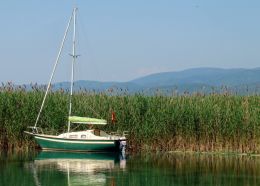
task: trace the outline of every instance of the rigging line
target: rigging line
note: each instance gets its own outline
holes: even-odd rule
[[[85,23],[79,19],[78,21],[78,25],[79,33],[81,32],[80,37],[81,35],[81,39],[79,42],[81,43],[80,48],[82,53],[86,54],[84,56],[86,63],[84,64],[88,64],[92,66],[92,71],[87,71],[88,75],[83,77],[87,77],[91,78],[91,74],[93,77],[93,71],[96,73],[94,74],[96,77],[100,77],[101,75],[100,70],[101,68],[99,62],[97,61],[96,52],[93,44],[91,44],[91,39],[89,39],[89,32],[87,32],[87,27]]]
[[[81,38],[82,38],[84,42],[81,42],[80,41],[81,39],[77,39],[76,43],[78,43],[77,48],[77,51],[81,51],[85,53],[90,54],[90,53],[94,54],[94,53],[91,48],[92,47],[88,47],[89,50],[86,49],[85,45],[82,45],[82,43],[85,44],[85,43],[89,43],[89,40],[87,38],[86,29],[84,23],[85,22],[83,22],[79,19],[77,19],[77,25],[78,25],[76,33],[77,34],[77,38],[79,38],[81,36],[82,36]],[[87,105],[86,107],[90,109],[96,117],[100,117],[100,114],[97,113],[93,107],[87,104],[86,104]],[[97,68],[96,69],[97,73],[100,74],[98,69],[99,69],[97,65],[97,63],[92,63],[95,64]],[[87,57],[92,55],[86,55]],[[95,56],[92,60],[95,60]],[[91,60],[91,56],[89,59]],[[91,51],[91,52],[88,51],[92,50]],[[77,65],[80,66],[80,64]],[[80,45],[79,42],[81,43]],[[81,34],[80,32],[81,30]],[[88,61],[87,59],[86,61]]]
[[[56,59],[54,67],[48,84],[43,100],[38,114],[37,117],[34,127],[35,129],[37,125],[37,124],[43,108],[47,95],[49,91],[50,87],[54,74],[56,70],[57,65],[59,61],[61,53],[63,49],[65,40],[66,40],[67,35],[70,25],[73,15],[74,14],[72,14],[67,25],[66,30],[64,36],[62,40],[61,46],[59,50],[58,55]]]
[[[91,106],[87,106],[91,111],[92,109],[92,111],[97,117],[102,118]]]

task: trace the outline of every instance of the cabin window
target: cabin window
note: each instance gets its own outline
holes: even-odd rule
[[[82,140],[83,139],[86,139],[86,135],[81,135]]]
[[[77,138],[79,136],[75,135],[69,135],[69,138]]]

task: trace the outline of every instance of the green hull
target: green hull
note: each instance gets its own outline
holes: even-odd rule
[[[68,139],[62,138],[48,137],[41,135],[34,135],[35,139],[40,146],[43,150],[54,150],[73,151],[115,151],[119,150],[119,145],[120,141],[118,140],[86,140]]]

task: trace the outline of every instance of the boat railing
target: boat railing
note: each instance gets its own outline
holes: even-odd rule
[[[34,134],[44,134],[42,128],[39,127],[29,126],[30,127],[26,127],[32,131],[29,132],[32,132]]]
[[[110,132],[109,134],[115,136],[120,136],[118,137],[123,136],[125,137],[128,136],[129,132],[127,131],[118,131],[114,132]]]
[[[125,136],[125,137],[129,135],[129,131],[123,131],[123,136]]]
[[[29,126],[30,127],[26,127],[31,131],[28,131],[34,134],[45,134],[52,135],[56,135],[59,133],[55,130],[43,130],[43,129],[39,127]]]
[[[53,129],[46,130],[45,128],[44,133],[44,134],[53,135],[58,135],[59,133],[57,130]]]

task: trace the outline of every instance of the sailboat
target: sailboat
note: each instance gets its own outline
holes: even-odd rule
[[[76,14],[78,9],[74,8],[71,16],[67,25],[63,39],[59,50],[49,82],[37,117],[34,126],[28,127],[31,131],[23,131],[27,134],[32,135],[43,150],[76,151],[112,151],[125,150],[126,143],[126,139],[127,131],[120,134],[115,133],[109,134],[104,131],[97,129],[90,129],[81,131],[71,132],[71,124],[86,124],[91,126],[100,125],[107,125],[107,120],[95,118],[74,116],[72,114],[72,101],[74,78],[74,65],[79,55],[76,54]],[[57,135],[51,135],[45,134],[41,128],[37,126],[39,119],[45,103],[45,101],[50,89],[52,80],[63,49],[64,43],[67,37],[68,31],[71,25],[71,22],[73,22],[73,35],[72,58],[71,75],[70,94],[69,111],[68,115],[67,132]]]

